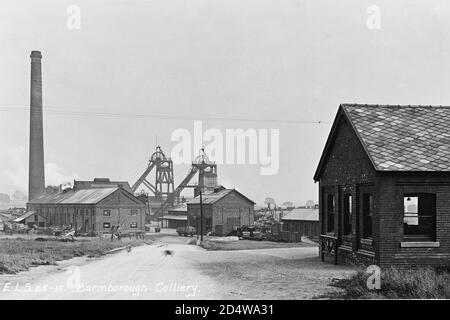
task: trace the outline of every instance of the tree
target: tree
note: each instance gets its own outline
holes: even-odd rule
[[[275,208],[276,206],[276,204],[274,199],[270,197],[266,197],[264,202],[267,206],[269,211],[271,210],[271,205],[273,204]]]
[[[294,204],[291,202],[287,201],[283,203],[283,206],[287,208],[287,209],[291,209],[294,208]]]
[[[312,200],[308,200],[305,205],[307,208],[314,208],[315,206],[315,202]]]

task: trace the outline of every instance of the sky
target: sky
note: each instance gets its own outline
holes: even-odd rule
[[[279,130],[279,170],[273,175],[260,175],[260,164],[222,164],[218,166],[219,184],[236,188],[259,204],[271,196],[279,205],[288,200],[301,205],[310,199],[318,201],[318,185],[314,183],[313,176],[339,104],[348,103],[450,105],[450,2],[434,0],[400,1],[328,0],[84,0],[31,2],[22,0],[1,0],[0,6],[0,192],[28,191],[28,158],[30,63],[30,50],[41,50],[42,56],[46,183],[55,185],[75,179],[91,179],[101,177],[134,182],[143,171],[157,142],[168,155],[177,143],[171,139],[173,132],[183,128],[193,133],[194,120],[202,121],[203,129],[216,129],[224,133],[229,129]],[[189,164],[175,165],[175,184],[180,183],[189,170]],[[72,6],[79,8],[79,28],[74,27]]]

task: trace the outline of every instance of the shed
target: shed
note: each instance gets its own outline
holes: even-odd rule
[[[311,239],[318,239],[320,234],[319,225],[319,210],[312,208],[296,208],[287,213],[282,219],[283,223],[283,227],[284,231],[294,232],[298,232],[301,236],[305,236]]]
[[[175,205],[167,209],[167,214],[159,218],[162,222],[162,227],[171,228],[173,228],[184,227],[188,225],[187,210],[187,204],[185,203],[180,203],[182,204]]]
[[[35,225],[39,227],[45,227],[45,218],[41,215],[34,211],[29,211],[27,212],[21,216],[13,220],[13,222],[20,223],[24,224],[30,227],[32,227]]]

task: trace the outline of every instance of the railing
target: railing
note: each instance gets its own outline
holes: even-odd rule
[[[338,263],[338,241],[337,237],[326,235],[320,235],[321,260],[324,261],[325,255],[326,254],[335,256],[334,257],[334,264],[337,265]]]

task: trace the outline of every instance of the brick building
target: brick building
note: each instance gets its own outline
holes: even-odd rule
[[[211,192],[206,193],[202,196],[204,221],[203,226],[204,233],[213,231],[217,235],[225,235],[232,231],[234,227],[240,227],[246,225],[253,225],[254,219],[254,202],[235,189],[226,189],[223,187],[217,187]],[[200,201],[199,196],[187,202],[188,218],[188,225],[193,226],[200,232]]]
[[[110,232],[113,226],[120,226],[120,230],[125,233],[130,232],[144,231],[145,225],[145,203],[119,185],[118,187],[94,188],[77,188],[62,190],[44,194],[32,200],[27,203],[27,211],[32,211],[45,218],[46,226],[65,227],[72,228],[81,233],[106,233]]]
[[[450,107],[406,106],[389,106],[344,104],[339,108],[314,177],[319,184],[321,243],[320,251],[323,259],[332,255],[336,264],[357,258],[365,262],[382,266],[435,266],[450,265]]]

